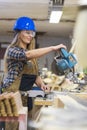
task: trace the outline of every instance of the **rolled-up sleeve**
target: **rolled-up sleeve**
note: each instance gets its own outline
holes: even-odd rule
[[[27,60],[26,53],[25,55],[25,50],[21,48],[16,47],[13,47],[9,48],[7,56],[9,60],[10,59],[21,60]]]

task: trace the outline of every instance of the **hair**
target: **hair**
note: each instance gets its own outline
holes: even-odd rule
[[[17,43],[18,37],[18,33],[17,33],[11,43],[7,48],[4,56],[4,73],[7,73],[8,72],[7,65],[7,54],[10,47],[14,47],[15,46],[19,43]]]
[[[19,33],[19,32],[18,30],[15,34],[15,35],[11,43],[7,48],[4,56],[4,73],[6,74],[8,72],[7,63],[7,55],[10,47],[20,46],[19,45],[18,37]],[[27,46],[27,50],[31,50],[35,48],[35,39],[33,38],[30,44]]]

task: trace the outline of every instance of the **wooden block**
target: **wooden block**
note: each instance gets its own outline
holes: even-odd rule
[[[16,93],[11,92],[9,93],[4,93],[0,95],[0,105],[1,111],[0,109],[1,116],[7,116],[5,115],[10,116],[18,116],[19,111],[23,108],[21,96],[20,92],[14,92]],[[2,110],[2,107],[6,108],[4,109]],[[3,111],[4,110],[4,113]]]
[[[20,92],[15,92],[12,96],[11,94],[11,98],[15,99],[14,100],[18,111],[20,111],[23,107],[21,96]]]
[[[79,98],[83,99],[87,99],[87,93],[81,92],[83,93],[71,93],[74,95],[78,97]]]
[[[64,104],[58,97],[54,97],[53,104],[54,107],[63,108],[64,108]]]
[[[48,106],[52,105],[53,101],[52,99],[46,99],[40,98],[36,98],[34,101],[34,105],[41,105]]]
[[[64,103],[64,107],[69,107],[74,109],[87,110],[87,107],[78,101],[78,97],[76,100],[76,98],[71,96],[67,94],[68,95],[57,95],[58,98]]]

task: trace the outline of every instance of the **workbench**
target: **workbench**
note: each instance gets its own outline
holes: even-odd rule
[[[49,107],[58,108],[62,109],[69,108],[72,110],[74,109],[78,110],[76,109],[86,110],[87,108],[87,100],[86,102],[87,98],[87,94],[85,93],[78,93],[62,92],[54,91],[54,93],[55,93],[53,98],[51,99],[47,99],[49,98],[45,99],[40,97],[38,98],[37,96],[34,100],[33,113],[33,118],[36,122],[37,121],[40,119],[41,109],[44,108],[44,107],[49,109]]]

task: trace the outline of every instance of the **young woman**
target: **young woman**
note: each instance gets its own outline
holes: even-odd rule
[[[15,36],[12,42],[8,47],[5,54],[5,79],[4,77],[2,88],[3,88],[3,92],[7,91],[10,92],[15,92],[21,89],[21,91],[24,90],[22,91],[30,90],[32,87],[34,82],[37,86],[38,86],[43,90],[45,91],[47,89],[49,92],[50,88],[46,85],[45,85],[41,78],[38,74],[38,71],[37,58],[41,57],[53,51],[57,51],[61,48],[66,48],[66,46],[62,44],[54,46],[47,47],[43,48],[35,49],[35,36],[36,30],[34,22],[31,18],[27,17],[24,16],[17,19],[14,25],[13,29],[16,33],[15,32]],[[27,76],[30,76],[28,80],[26,83],[23,78],[23,82],[22,84],[22,79],[25,74],[25,76],[24,78]],[[26,101],[24,100],[23,104],[27,104],[27,98]],[[23,85],[26,85],[27,84],[27,89],[26,87],[25,89]],[[21,83],[23,88],[21,88],[21,86],[20,88]],[[28,85],[27,82],[30,81]]]

